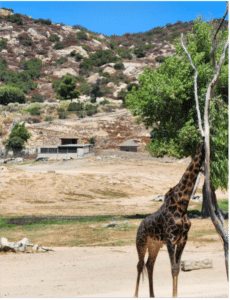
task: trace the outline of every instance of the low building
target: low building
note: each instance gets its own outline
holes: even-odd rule
[[[120,144],[119,143],[120,151],[134,152],[137,152],[137,147],[140,146],[136,144],[133,139],[129,140],[128,140]]]
[[[46,157],[57,159],[60,158],[66,158],[81,159],[93,156],[95,155],[95,145],[91,144],[78,144],[77,142],[77,138],[73,136],[65,136],[60,138],[61,140],[61,145],[56,146],[52,145],[49,145],[38,147],[38,154],[37,158]]]

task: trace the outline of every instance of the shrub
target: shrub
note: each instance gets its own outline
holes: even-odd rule
[[[22,150],[24,146],[24,142],[26,142],[32,135],[32,134],[28,132],[27,128],[25,127],[25,123],[22,124],[16,123],[13,128],[8,140],[6,140],[6,148],[8,149],[12,149],[13,151],[18,150],[18,151]]]
[[[32,41],[30,37],[27,37],[26,39],[22,41],[22,44],[25,46],[32,46]]]
[[[85,57],[80,54],[81,53],[76,53],[75,55],[76,61],[79,61]]]
[[[25,103],[26,101],[25,95],[24,94],[19,88],[8,86],[7,85],[2,87],[1,86],[0,93],[0,104],[2,105],[6,105],[9,103],[14,103],[16,102],[21,103]]]
[[[82,26],[77,24],[75,25],[73,25],[72,28],[75,29],[83,30],[87,30],[88,29]]]
[[[57,111],[58,113],[59,119],[66,119],[69,113],[69,112],[64,110],[63,108],[59,108]]]
[[[79,40],[87,40],[87,36],[86,32],[82,31],[79,31],[79,33],[78,31],[76,35]]]
[[[6,16],[6,20],[12,23],[16,23],[18,25],[23,25],[23,20],[22,22],[21,15],[17,13],[15,14]]]
[[[56,96],[60,96],[64,98],[65,99],[71,99],[71,102],[73,98],[77,98],[80,96],[80,92],[79,91],[75,89],[76,85],[76,80],[72,75],[68,74],[64,76],[57,90],[58,95]]]
[[[63,49],[67,46],[62,42],[57,42],[53,47],[53,49],[58,50]]]
[[[121,89],[120,93],[119,91],[117,95],[118,99],[122,99],[124,101],[127,94],[127,92],[124,88],[122,89]]]
[[[98,104],[103,105],[110,104],[109,100],[105,99]]]
[[[63,57],[62,57],[58,60],[56,60],[56,62],[52,64],[56,66],[57,65],[63,64],[64,63],[68,61],[68,59]]]
[[[133,58],[131,54],[129,52],[125,52],[120,55],[122,58],[131,60]]]
[[[51,35],[50,34],[50,38],[49,36],[48,41],[55,42],[60,40],[60,38],[55,34]]]
[[[91,86],[91,90],[90,94],[92,98],[91,100],[92,103],[96,102],[96,98],[98,97],[102,97],[104,94],[100,86],[99,82],[96,83]],[[94,102],[92,102],[93,99]]]
[[[12,138],[11,138],[6,141],[6,145],[5,145],[7,149],[12,150],[14,151],[12,152],[21,151],[24,147],[24,140],[21,138],[17,136],[16,136]]]
[[[53,121],[54,117],[50,115],[48,115],[45,117],[45,121]]]
[[[92,137],[87,141],[91,144],[95,144],[96,140],[95,141],[95,137]]]
[[[80,86],[78,87],[80,88],[78,88],[81,93],[81,94],[88,95],[90,94],[90,90],[91,90],[90,86],[86,83],[84,83]]]
[[[31,106],[28,108],[24,110],[28,112],[30,113],[30,114],[34,116],[35,115],[41,115],[41,110],[40,106],[36,105],[37,106]]]
[[[51,25],[52,23],[50,19],[46,19],[38,18],[40,19],[33,21],[36,23],[40,22],[41,24],[46,25]]]
[[[145,57],[146,54],[143,52],[143,48],[138,48],[134,50],[134,54],[138,57],[137,58]]]
[[[43,96],[39,94],[35,94],[32,96],[31,103],[37,103],[35,102],[42,103],[46,100],[45,99],[44,96]]]
[[[85,107],[86,112],[87,116],[92,116],[92,115],[97,113],[97,104],[96,106],[91,104],[86,104]]]
[[[74,57],[76,55],[76,51],[74,49],[70,54],[70,56]]]
[[[124,64],[122,62],[118,62],[120,63],[116,63],[114,66],[114,69],[119,70],[124,69]]]
[[[163,63],[165,61],[165,57],[159,56],[155,58],[156,62]]]
[[[7,41],[9,41],[5,38],[1,38],[0,43],[0,52],[4,49],[6,49]]]
[[[3,9],[9,11],[13,13],[15,11],[13,9],[9,9],[9,8],[2,7],[1,9]]]
[[[139,88],[138,84],[134,83],[130,83],[127,87],[128,92],[129,91],[133,91],[132,90],[133,85],[136,89],[137,91]]]
[[[110,73],[109,72],[106,72],[102,73],[102,76],[105,77],[109,77],[110,75]]]
[[[44,55],[48,53],[44,50],[40,50],[36,52],[39,53],[37,54]]]
[[[74,112],[82,111],[84,108],[84,104],[82,103],[77,102],[77,103],[75,102],[73,102],[69,104],[67,108],[67,111],[76,111]]]

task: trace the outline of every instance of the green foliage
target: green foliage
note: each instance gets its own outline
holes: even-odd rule
[[[12,23],[16,23],[18,25],[23,25],[23,20],[22,22],[21,15],[17,13],[15,14],[6,16],[6,20]]]
[[[63,109],[64,108],[60,108],[57,110],[59,117],[59,119],[66,119],[69,113],[69,112]]]
[[[128,91],[132,91],[132,89],[134,86],[136,90],[138,90],[139,86],[139,85],[135,83],[129,83],[131,84],[127,85],[127,89]]]
[[[1,38],[0,43],[0,52],[4,49],[6,49],[7,41],[9,41],[5,38]]]
[[[187,56],[178,38],[176,45],[176,54],[172,57],[167,57],[158,69],[152,70],[145,69],[144,74],[139,75],[139,89],[130,91],[124,99],[134,115],[138,117],[139,122],[144,121],[146,127],[153,126],[151,134],[152,140],[148,147],[153,156],[166,155],[172,155],[178,157],[193,155],[200,140],[200,134],[198,128],[197,115],[194,96],[194,71],[190,64]],[[219,186],[226,188],[228,180],[228,112],[223,103],[227,102],[228,80],[228,56],[227,56],[222,67],[222,71],[220,75],[221,85],[216,85],[213,90],[213,99],[210,106],[211,162],[210,166],[211,174],[211,182],[215,188]],[[212,25],[205,22],[199,17],[194,23],[192,34],[188,32],[185,38],[188,51],[198,72],[197,87],[201,116],[204,115],[205,96],[207,89],[215,72],[211,58],[213,29]],[[219,32],[217,37],[218,43],[216,51],[216,60],[219,61],[222,51],[224,42],[226,41],[228,33],[226,32]]]
[[[83,83],[80,87],[79,85],[79,88],[78,88],[81,94],[86,95],[90,95],[91,88],[87,83]]]
[[[218,207],[223,210],[227,212],[228,212],[228,199],[222,199],[224,200],[219,200],[218,203]]]
[[[163,63],[165,61],[165,57],[159,56],[155,58],[155,61],[161,63]]]
[[[92,84],[90,94],[91,98],[92,96],[93,103],[96,102],[96,98],[98,97],[102,97],[104,94],[99,82],[94,83],[96,84]]]
[[[46,19],[38,18],[40,19],[33,21],[36,23],[40,22],[41,24],[46,25],[51,25],[52,23],[50,19]]]
[[[114,65],[114,69],[119,70],[124,69],[124,64],[121,62],[119,62]]]
[[[4,86],[0,88],[0,104],[2,105],[6,105],[9,103],[14,103],[16,102],[21,103],[25,103],[26,101],[25,95],[24,94],[19,88],[7,86]]]
[[[50,115],[48,115],[45,117],[45,121],[53,121],[54,117]]]
[[[35,116],[41,115],[41,109],[40,105],[36,104],[35,104],[33,105],[32,105],[29,107],[23,110],[27,112],[28,112],[32,115],[34,116],[37,115]]]
[[[105,99],[98,104],[103,105],[110,104],[109,100]]]
[[[57,59],[55,63],[53,63],[53,65],[57,66],[55,65],[60,65],[68,61],[68,59],[64,57],[61,57],[58,61]]]
[[[44,50],[40,50],[36,52],[40,55],[44,55],[48,53]]]
[[[6,147],[7,149],[11,149],[14,151],[19,151],[23,149],[24,148],[24,144],[32,135],[32,134],[28,132],[27,128],[25,127],[25,123],[22,124],[16,123],[10,135],[8,140],[6,140]]]
[[[57,42],[53,47],[53,49],[58,50],[63,49],[67,46],[62,42]]]
[[[86,112],[87,116],[91,116],[97,113],[97,104],[96,106],[91,104],[86,104],[85,107]]]
[[[68,74],[64,76],[57,90],[58,97],[59,95],[65,99],[71,99],[71,102],[73,98],[77,98],[80,96],[80,92],[79,91],[75,89],[76,85],[76,80],[72,75]]]
[[[85,57],[79,53],[76,53],[75,56],[76,61],[79,61],[83,59]]]
[[[48,41],[55,42],[60,40],[59,36],[58,36],[55,34],[51,35],[50,35],[48,39]]]
[[[39,94],[34,94],[31,99],[31,103],[37,103],[35,102],[42,103],[45,101],[45,97]]]
[[[27,46],[32,46],[32,41],[30,37],[25,38],[22,42],[22,45]]]
[[[92,137],[87,141],[91,144],[95,144],[96,140],[95,141],[95,137]]]
[[[78,29],[84,31],[82,30],[86,30],[88,29],[80,25],[76,24],[77,25],[73,25],[72,28],[74,29]]]
[[[79,31],[79,33],[78,31],[76,35],[79,40],[87,40],[87,36],[86,32],[82,31]]]
[[[84,105],[85,104],[81,103],[77,102],[79,103],[73,102],[69,104],[67,108],[67,111],[72,111],[76,112],[81,111],[84,109]]]
[[[13,13],[15,11],[13,9],[9,9],[9,8],[2,7],[1,9],[3,9],[7,11],[9,11]]]
[[[136,58],[141,58],[146,56],[147,55],[143,52],[143,48],[141,47],[142,48],[138,48],[134,49],[134,54],[138,57]]]
[[[40,77],[42,65],[42,61],[40,59],[36,58],[33,58],[27,61],[21,62],[20,63],[20,67],[24,69],[25,70],[24,74],[26,74],[30,75],[31,79],[38,79]]]

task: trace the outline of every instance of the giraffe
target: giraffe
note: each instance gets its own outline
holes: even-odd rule
[[[192,192],[197,178],[205,158],[204,142],[203,142],[198,145],[196,154],[187,168],[180,181],[176,186],[168,191],[165,196],[164,202],[159,210],[145,218],[140,225],[137,232],[136,244],[139,260],[137,267],[138,274],[136,286],[135,297],[138,297],[138,293],[140,277],[145,268],[144,259],[147,248],[148,250],[148,259],[146,264],[148,276],[150,297],[154,297],[153,286],[153,269],[160,247],[164,244],[166,244],[169,255],[173,282],[173,297],[177,297],[177,290],[178,276],[180,269],[180,262],[182,253],[187,241],[187,235],[191,225],[191,223],[187,215],[187,209]]]

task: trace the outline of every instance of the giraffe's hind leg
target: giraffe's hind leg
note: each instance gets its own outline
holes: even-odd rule
[[[134,297],[138,297],[138,293],[140,278],[140,276],[144,269],[144,259],[147,248],[147,243],[138,244],[137,242],[137,249],[139,261],[137,265],[137,270],[138,274],[137,277],[136,288]]]
[[[154,297],[153,284],[153,268],[159,251],[161,246],[162,246],[162,242],[156,241],[149,239],[148,245],[148,249],[149,255],[146,265],[148,274],[149,283],[149,287],[150,297]]]

